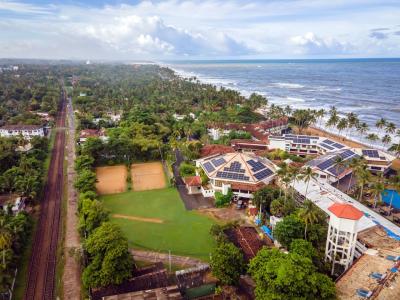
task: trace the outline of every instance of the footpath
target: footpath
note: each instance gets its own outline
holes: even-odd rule
[[[81,294],[80,265],[77,256],[80,252],[81,245],[77,227],[78,227],[77,206],[77,193],[74,187],[74,182],[76,174],[74,169],[75,153],[75,122],[71,99],[69,97],[67,111],[68,129],[68,136],[66,145],[67,161],[67,187],[68,191],[67,208],[65,230],[64,253],[65,261],[63,277],[63,299],[81,299]]]

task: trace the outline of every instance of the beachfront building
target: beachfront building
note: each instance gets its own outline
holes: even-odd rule
[[[327,153],[336,151],[348,148],[347,146],[324,137],[313,136],[303,135],[286,134],[279,136],[270,136],[268,140],[269,140],[269,149],[280,149],[285,151],[291,154],[301,156],[311,156],[322,155]]]
[[[357,229],[358,221],[362,218],[363,213],[352,205],[345,203],[335,203],[328,208],[329,214],[329,223],[326,246],[325,259],[332,264],[332,268],[331,275],[335,274],[335,268],[338,266],[346,270],[352,265],[354,257],[356,243],[357,241]]]
[[[367,165],[369,170],[374,173],[381,172],[385,173],[386,172],[391,168],[393,160],[396,158],[392,155],[383,151],[375,149],[366,149],[357,148],[352,150],[357,153],[359,156],[363,156],[366,160]]]
[[[0,136],[3,137],[22,137],[25,139],[29,140],[33,137],[35,136],[44,137],[45,135],[45,131],[43,126],[39,125],[6,125],[2,127],[0,127]]]
[[[248,132],[252,135],[253,139],[260,141],[267,142],[269,135],[280,135],[286,133],[288,130],[288,117],[282,117],[282,118],[270,120],[262,121],[258,123],[250,124],[240,124],[236,123],[220,124],[214,125],[207,130],[209,134],[213,140],[217,140],[224,136],[228,135],[232,130]]]
[[[345,166],[345,162],[358,156],[355,152],[349,149],[346,149],[335,152],[326,154],[318,157],[306,163],[306,166],[310,166],[321,182],[326,182],[332,184],[342,179],[351,173],[352,171],[351,169]],[[339,156],[342,160],[343,164],[337,163]]]
[[[207,197],[214,196],[215,192],[220,192],[226,195],[230,189],[238,198],[250,199],[253,197],[252,193],[262,188],[273,181],[275,177],[277,167],[268,159],[251,154],[236,152],[210,156],[196,160],[196,166],[202,169],[209,179],[209,183],[201,188],[203,196]]]
[[[252,140],[244,139],[234,139],[232,140],[231,141],[231,146],[235,151],[240,152],[251,152],[264,151],[268,150],[268,147],[266,143],[261,141]]]

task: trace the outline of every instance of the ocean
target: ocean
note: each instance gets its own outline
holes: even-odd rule
[[[197,61],[176,61],[163,63],[184,77],[196,76],[200,81],[237,90],[247,96],[254,92],[264,95],[272,103],[285,106],[290,105],[295,108],[329,109],[333,105],[342,113],[354,112],[359,116],[360,120],[369,124],[371,131],[375,131],[375,122],[382,117],[394,123],[400,128],[400,59],[328,59],[324,60],[249,60]]]

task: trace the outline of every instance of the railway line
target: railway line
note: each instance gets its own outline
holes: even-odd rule
[[[54,145],[52,151],[47,180],[44,191],[44,195],[41,204],[40,214],[36,231],[33,239],[32,252],[29,264],[28,278],[25,292],[24,299],[28,300],[37,299],[53,300],[55,297],[55,284],[57,257],[57,249],[61,224],[61,212],[63,192],[64,176],[64,153],[66,136],[64,131],[66,115],[66,95],[64,89],[61,93],[61,101],[54,130],[56,130]]]

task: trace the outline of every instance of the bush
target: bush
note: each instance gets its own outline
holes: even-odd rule
[[[215,206],[218,207],[223,207],[229,204],[233,196],[233,193],[230,189],[227,194],[228,195],[224,195],[220,192],[215,192]]]
[[[288,197],[285,201],[284,197],[279,197],[281,198],[276,199],[271,202],[270,209],[271,214],[278,217],[284,217],[289,215],[295,211],[296,210],[296,206],[295,202],[292,198]]]
[[[220,243],[215,249],[212,255],[211,264],[212,271],[213,275],[219,279],[222,284],[227,285],[234,285],[238,283],[240,275],[244,272],[245,266],[242,252],[235,246],[231,243]]]
[[[194,165],[187,163],[182,163],[179,168],[180,175],[181,177],[194,176],[196,173],[196,169]]]

